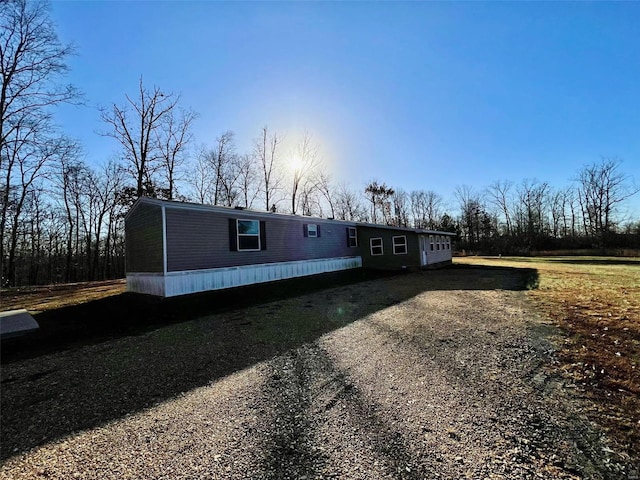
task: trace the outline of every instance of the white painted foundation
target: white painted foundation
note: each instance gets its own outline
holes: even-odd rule
[[[219,268],[203,270],[169,272],[164,275],[160,273],[127,273],[127,291],[169,297],[199,292],[229,288],[240,286],[343,270],[362,267],[362,257],[339,257],[336,258],[286,262]]]

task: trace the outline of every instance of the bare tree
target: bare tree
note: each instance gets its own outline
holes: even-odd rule
[[[409,196],[404,190],[396,189],[391,197],[393,212],[391,222],[392,225],[405,227],[409,226]]]
[[[335,218],[336,212],[335,205],[336,201],[330,175],[323,170],[322,170],[317,173],[316,184],[318,189],[326,201],[330,211],[330,218]]]
[[[504,180],[506,181],[497,181],[492,183],[487,189],[487,195],[489,199],[504,218],[505,224],[505,233],[510,236],[512,228],[511,224],[510,203],[511,205],[510,192],[512,186],[513,186],[512,182]]]
[[[25,215],[23,220],[24,226],[24,239],[22,247],[21,262],[23,268],[22,274],[16,273],[16,283],[20,283],[23,278],[26,278],[28,284],[37,284],[43,266],[44,248],[44,238],[46,233],[44,227],[44,219],[47,214],[48,208],[45,191],[42,184],[34,187],[30,192],[24,208]]]
[[[214,178],[213,191],[213,200],[214,204],[219,205],[232,206],[236,201],[239,194],[237,185],[240,175],[238,167],[239,163],[237,158],[235,140],[235,134],[231,131],[226,131],[216,139],[217,142],[215,148],[211,149],[208,154],[210,165],[213,171]]]
[[[107,261],[109,254],[109,248],[112,242],[111,235],[112,231],[111,224],[115,220],[112,216],[117,204],[117,194],[122,188],[124,179],[123,172],[119,165],[112,161],[108,161],[102,168],[99,174],[95,180],[96,192],[98,203],[95,233],[95,243],[93,263],[93,268],[94,276],[101,272],[103,278],[108,277]],[[106,236],[103,252],[104,266],[100,270],[100,253],[101,239],[103,234]]]
[[[180,109],[179,113],[171,109],[161,120],[162,124],[162,128],[155,130],[156,140],[159,148],[161,164],[161,168],[167,188],[166,198],[170,200],[174,198],[176,188],[175,185],[177,178],[177,171],[183,163],[185,151],[192,139],[191,127],[193,122],[197,117],[196,113],[190,110]]]
[[[438,194],[430,190],[426,191],[421,190],[417,191],[412,191],[409,196],[409,199],[414,228],[425,228],[436,229],[440,221],[442,206],[442,197]]]
[[[425,192],[421,190],[415,190],[411,192],[409,197],[410,201],[411,214],[413,221],[413,226],[416,228],[427,228],[427,210],[426,205]]]
[[[531,247],[535,239],[541,237],[544,233],[546,222],[546,213],[550,188],[547,182],[540,182],[537,180],[525,179],[517,188],[518,201],[517,210],[517,220],[519,233],[524,234],[528,246]]]
[[[251,208],[259,192],[258,175],[255,164],[250,155],[246,154],[236,156],[236,169],[238,174],[237,181],[239,192],[240,203],[246,208]]]
[[[220,135],[214,148],[202,147],[195,164],[189,177],[189,181],[196,194],[196,198],[202,203],[210,203],[228,206],[241,205],[245,207],[252,206],[258,194],[258,172],[251,156],[236,154],[235,135],[231,130]]]
[[[81,199],[82,193],[90,187],[86,181],[86,174],[87,168],[79,158],[79,150],[70,145],[57,157],[57,170],[53,178],[53,182],[58,191],[66,217],[66,249],[65,282],[76,280],[75,273],[72,268],[74,256],[78,253],[77,247],[79,235],[80,211],[83,203]]]
[[[72,46],[61,44],[48,14],[48,4],[44,2],[28,2],[24,0],[6,0],[0,3],[0,73],[2,80],[0,91],[0,143],[19,141],[20,135],[16,131],[37,116],[50,115],[46,108],[78,99],[78,92],[72,85],[59,85],[56,80],[68,71],[65,61],[73,52]]]
[[[551,189],[549,195],[550,225],[549,224],[550,233],[553,238],[559,238],[561,234],[563,218],[565,217],[564,211],[565,205],[564,192],[560,190]]]
[[[32,184],[43,174],[45,163],[39,153],[48,137],[50,128],[47,117],[38,119],[34,118],[14,128],[11,141],[5,141],[0,147],[0,171],[3,181],[0,185],[2,196],[0,203],[0,261],[5,282],[11,282],[15,280],[14,276],[15,272],[13,266],[15,255],[17,228],[21,211]],[[10,273],[5,273],[5,251],[9,251],[10,260],[6,270]],[[10,233],[10,240],[6,234]]]
[[[125,173],[117,162],[109,162],[104,168],[102,175],[101,191],[104,192],[104,201],[108,204],[106,230],[103,265],[104,275],[107,278],[116,278],[124,274],[124,217],[128,206],[122,197],[123,187],[125,180]],[[112,198],[110,192],[114,192]]]
[[[111,276],[111,250],[116,232],[114,225],[120,212],[119,203],[119,195],[123,186],[124,172],[115,161],[111,161],[96,171],[81,160],[75,150],[67,149],[66,153],[59,155],[57,159],[57,169],[51,177],[53,199],[57,202],[65,221],[61,223],[59,238],[64,237],[64,247],[59,249],[60,256],[64,256],[63,275],[62,279],[66,281],[78,281],[91,280]]]
[[[12,283],[15,279],[15,257],[18,239],[19,227],[23,206],[38,182],[42,181],[48,172],[47,167],[55,163],[57,158],[77,152],[79,147],[75,142],[63,137],[55,138],[37,139],[27,148],[21,148],[13,153],[14,157],[11,161],[15,164],[16,176],[18,180],[13,197],[11,228],[8,249],[8,260],[6,274],[7,279]],[[3,236],[7,233],[3,230]]]
[[[362,205],[358,193],[350,189],[344,182],[338,185],[335,194],[335,208],[336,218],[341,220],[356,221],[368,221],[366,210]]]
[[[571,238],[577,236],[578,222],[578,206],[576,189],[572,185],[563,190],[563,199],[564,207],[563,211],[564,215],[563,222],[563,235],[566,236],[570,234]]]
[[[201,204],[214,204],[214,198],[215,174],[211,167],[210,152],[204,144],[199,151],[187,174],[187,182],[192,192],[191,197]]]
[[[293,169],[292,175],[291,196],[291,213],[295,215],[299,205],[298,193],[303,186],[306,193],[302,200],[307,200],[310,192],[315,188],[313,178],[320,161],[319,154],[319,145],[314,142],[309,132],[304,132],[302,139],[297,145],[293,153],[292,163]],[[303,201],[303,207],[305,202]]]
[[[630,185],[631,178],[620,172],[621,160],[613,158],[602,158],[600,162],[583,167],[578,174],[578,196],[583,215],[586,233],[599,239],[604,245],[608,233],[612,231],[616,224],[617,209],[622,202],[640,191],[640,187]]]
[[[17,245],[16,228],[20,220],[20,214],[31,188],[44,171],[46,163],[51,159],[51,138],[55,133],[51,123],[51,108],[63,102],[70,102],[79,99],[77,90],[72,86],[59,84],[58,79],[67,72],[66,59],[74,52],[71,46],[61,44],[48,14],[48,4],[41,2],[28,2],[24,0],[6,0],[0,3],[0,75],[2,79],[0,91],[0,268],[5,266],[5,246],[9,248],[8,277],[14,277],[15,250]],[[6,235],[9,222],[13,225],[11,239],[7,240]]]
[[[265,210],[268,211],[276,207],[275,197],[282,186],[283,179],[280,164],[280,149],[283,138],[276,133],[269,134],[267,125],[262,130],[259,137],[254,140],[254,150],[253,154],[256,159],[259,166],[261,181],[261,190],[263,194],[265,203]]]
[[[456,187],[455,194],[459,204],[462,232],[470,243],[476,243],[480,241],[482,230],[482,221],[485,216],[484,206],[480,196],[473,187],[466,185],[460,185]]]
[[[179,97],[172,93],[165,94],[159,87],[154,86],[151,90],[145,87],[141,76],[136,97],[125,95],[127,102],[121,106],[113,104],[108,108],[101,108],[101,118],[111,128],[103,134],[113,138],[121,145],[123,157],[127,165],[127,170],[134,176],[136,184],[135,196],[139,197],[148,195],[156,196],[153,177],[158,167],[158,162],[162,157],[162,151],[156,139],[166,136],[162,132],[165,128],[179,101]],[[179,153],[174,150],[173,157]]]
[[[300,211],[303,215],[312,216],[323,216],[323,211],[321,203],[319,186],[315,178],[307,178],[304,182],[299,190],[298,201]]]

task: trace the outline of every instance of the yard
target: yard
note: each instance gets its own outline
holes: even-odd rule
[[[3,346],[2,385],[1,478],[536,478],[634,478],[640,456],[632,441],[638,436],[637,410],[625,410],[638,404],[637,384],[638,264],[589,265],[565,263],[467,259],[450,269],[373,278],[344,278],[335,286],[309,279],[180,299],[158,300],[117,293],[105,298],[43,312],[43,331],[32,341]],[[620,363],[602,364],[604,370],[617,366],[621,374],[596,384],[606,374],[590,377],[574,364],[587,363],[581,348],[591,349],[591,324],[564,321],[563,311],[601,312],[598,334],[612,335],[615,361],[629,360],[630,373]],[[579,287],[592,294],[583,302],[555,270],[575,269]],[[615,282],[624,284],[626,302],[600,296],[596,289],[604,286],[601,275],[613,282],[607,291],[620,294]]]
[[[529,290],[528,295],[540,311],[561,329],[561,338],[557,346],[556,362],[547,368],[553,373],[561,375],[568,384],[576,389],[576,394],[587,399],[585,410],[591,418],[628,448],[635,458],[640,458],[640,258],[566,257],[526,258],[521,257],[505,259],[468,257],[456,260],[461,264],[480,266],[497,266],[515,268],[535,268],[539,275],[539,288]]]

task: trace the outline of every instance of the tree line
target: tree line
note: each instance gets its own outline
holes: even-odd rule
[[[614,158],[603,158],[598,161],[584,166],[576,172],[573,182],[566,187],[558,188],[538,179],[525,179],[518,184],[507,181],[497,181],[479,191],[469,186],[458,186],[455,195],[460,213],[458,219],[459,247],[485,253],[528,254],[533,251],[587,249],[604,251],[608,247],[616,247],[634,249],[640,248],[640,220],[627,217],[621,208],[625,201],[640,191],[631,178],[623,172],[621,160]]]
[[[106,279],[124,277],[124,215],[140,196],[349,220],[457,232],[457,247],[488,252],[525,252],[533,249],[638,244],[640,222],[623,224],[618,207],[638,190],[621,170],[621,161],[609,158],[580,169],[572,186],[557,190],[544,181],[526,180],[517,185],[500,180],[479,191],[469,186],[457,187],[453,204],[432,190],[404,191],[373,179],[357,189],[332,178],[323,161],[321,147],[308,131],[296,139],[263,127],[250,142],[249,150],[240,151],[233,131],[222,132],[209,144],[197,144],[191,130],[199,115],[182,104],[180,95],[140,81],[134,91],[97,112],[104,124],[102,135],[113,138],[118,156],[103,163],[87,162],[79,142],[65,135],[54,123],[55,106],[65,103],[83,103],[78,89],[63,82],[73,47],[61,43],[50,20],[47,3],[22,0],[0,2],[0,66],[3,84],[0,93],[0,255],[2,287]]]

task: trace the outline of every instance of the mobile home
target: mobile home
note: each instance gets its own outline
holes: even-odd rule
[[[140,198],[125,217],[125,238],[127,290],[167,297],[363,267],[389,269],[420,268],[451,262],[450,234],[446,233],[275,213],[145,198]]]
[[[362,262],[365,267],[379,269],[406,269],[429,268],[451,264],[451,239],[453,234],[446,232],[400,227],[357,223],[358,239],[362,248]]]

